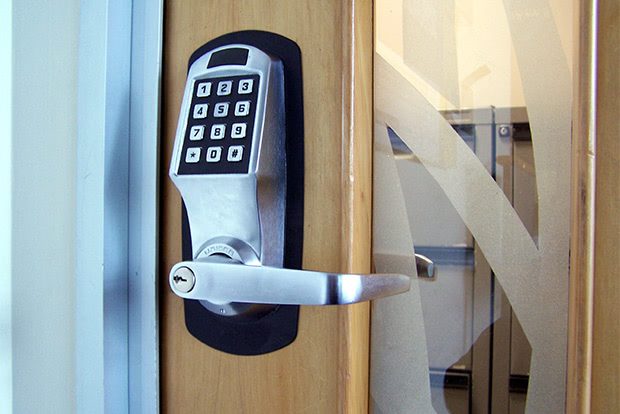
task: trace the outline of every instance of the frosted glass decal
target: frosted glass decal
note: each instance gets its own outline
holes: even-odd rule
[[[403,39],[402,37],[404,62],[452,104],[458,106],[460,101],[455,28],[455,0],[410,0],[403,3]],[[425,59],[419,59],[422,55]]]
[[[542,150],[538,140],[533,141],[536,157],[557,153],[549,159],[540,158],[535,167],[541,173],[538,180],[539,195],[546,194],[539,207],[540,226],[538,248],[508,200],[473,152],[436,109],[418,92],[401,72],[395,69],[403,62],[388,62],[379,52],[375,59],[375,117],[378,124],[391,127],[408,146],[441,187],[474,237],[499,280],[515,311],[533,348],[533,357],[528,398],[528,412],[561,412],[564,406],[565,380],[568,262],[568,179],[570,167],[564,156],[556,154],[569,151],[570,131],[565,130],[570,124],[570,112],[556,102],[552,105],[548,100],[542,100],[532,107],[532,133],[545,140]],[[543,103],[548,108],[553,108],[554,122],[535,112]],[[541,94],[553,95],[556,91],[534,85]],[[560,73],[560,81],[550,83],[570,90],[570,85],[564,85]],[[540,52],[553,54],[553,50],[545,46]],[[567,174],[567,179],[558,179],[557,174]]]
[[[406,293],[374,301],[372,309],[371,352],[371,389],[372,413],[407,413],[411,412],[432,413],[427,351],[419,288],[418,284],[412,238],[410,233],[406,209],[399,178],[386,128],[378,124],[375,128],[373,182],[373,252],[376,272],[406,274],[412,277],[411,289]]]
[[[568,274],[570,231],[570,170],[572,82],[568,64],[563,52],[561,40],[548,2],[537,0],[503,0],[522,79],[523,89],[530,119],[539,198],[539,254],[542,263],[536,274],[541,280],[537,294],[540,301],[530,312],[537,312],[540,319],[532,321],[532,326],[523,325],[533,349],[533,353],[527,407],[529,412],[551,411],[557,412],[564,411],[567,349],[568,297]]]

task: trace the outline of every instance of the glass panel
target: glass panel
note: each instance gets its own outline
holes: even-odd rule
[[[410,295],[376,301],[373,306],[371,394],[374,413],[411,412],[418,407],[432,407],[437,413],[485,413],[564,412],[565,397],[568,295],[571,100],[572,2],[534,0],[386,0],[376,2],[375,109],[375,251],[377,271],[390,270],[385,257],[404,255],[402,230],[409,229],[415,252],[434,260],[438,274],[432,279],[416,279]],[[400,185],[387,185],[389,167],[397,170]],[[401,198],[407,212],[399,212],[395,198]]]

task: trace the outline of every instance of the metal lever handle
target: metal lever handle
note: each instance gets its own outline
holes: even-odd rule
[[[171,270],[169,280],[173,292],[183,298],[220,303],[234,302],[264,304],[303,305],[327,305],[350,304],[375,299],[408,291],[410,286],[410,278],[404,275],[390,274],[340,274],[259,266],[245,265],[226,257],[218,256],[211,256],[205,259],[178,263]]]

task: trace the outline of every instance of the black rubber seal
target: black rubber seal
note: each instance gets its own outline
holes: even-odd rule
[[[283,61],[286,116],[287,199],[286,203],[284,268],[301,269],[303,253],[304,172],[304,137],[303,90],[301,51],[296,43],[278,34],[261,31],[242,31],[226,34],[210,41],[195,51],[189,60],[188,69],[199,58],[206,53],[218,47],[230,44],[244,44],[256,47],[269,54]],[[254,320],[220,316],[204,308],[198,301],[185,299],[185,320],[188,331],[200,341],[214,348],[227,353],[239,355],[259,355],[275,351],[288,345],[295,340],[297,333],[299,306],[287,305],[278,306],[275,310]],[[190,232],[185,208],[183,204],[182,219],[182,248],[183,260],[192,260],[192,250]]]

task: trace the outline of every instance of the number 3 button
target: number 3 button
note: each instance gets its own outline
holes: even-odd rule
[[[238,94],[248,94],[252,93],[253,83],[253,79],[244,79],[239,81],[238,92]]]

